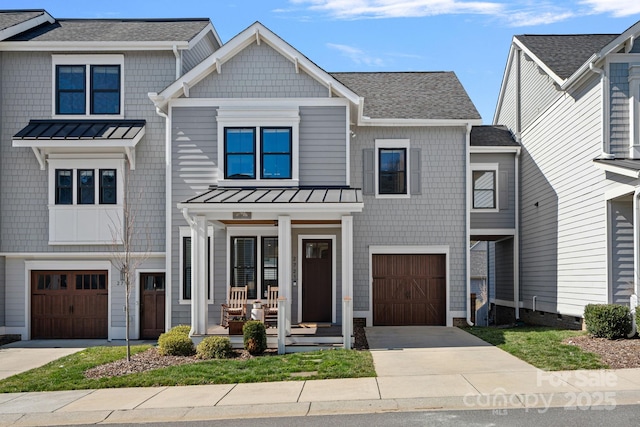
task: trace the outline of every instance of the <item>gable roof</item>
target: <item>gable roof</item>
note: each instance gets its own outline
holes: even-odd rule
[[[331,73],[332,76],[359,95],[364,98],[363,116],[373,119],[406,119],[451,120],[480,119],[480,115],[454,72],[352,72],[350,73]]]
[[[568,79],[572,75],[588,60],[595,54],[599,52],[609,43],[619,36],[619,34],[575,34],[571,35],[519,35],[514,37],[519,41],[531,52],[545,64],[559,77],[564,80]]]
[[[0,40],[6,39],[45,22],[53,22],[53,18],[43,9],[39,9],[35,10],[0,10]]]
[[[514,138],[512,133],[506,126],[500,125],[486,125],[484,126],[473,126],[470,135],[470,145],[478,147],[519,147],[520,145]]]

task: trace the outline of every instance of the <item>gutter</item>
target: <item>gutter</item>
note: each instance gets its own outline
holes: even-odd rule
[[[634,220],[633,235],[634,261],[634,295],[631,296],[631,300],[635,296],[636,305],[640,278],[640,187],[637,187],[634,192],[633,199],[633,222]],[[633,311],[632,330],[629,337],[633,337],[636,332],[636,328],[635,307],[630,307]]]

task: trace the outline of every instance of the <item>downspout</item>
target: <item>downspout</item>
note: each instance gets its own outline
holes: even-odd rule
[[[465,148],[465,162],[466,172],[465,176],[466,184],[466,199],[465,232],[466,270],[466,302],[466,321],[469,326],[473,326],[474,325],[471,319],[471,306],[470,302],[471,290],[470,257],[471,253],[470,248],[470,221],[471,199],[470,184],[471,180],[470,175],[470,135],[472,128],[471,124],[467,123],[466,127]]]
[[[514,308],[516,321],[520,320],[520,314],[519,310],[520,306],[520,285],[519,280],[520,276],[519,265],[519,257],[520,253],[519,246],[519,225],[520,221],[519,212],[519,172],[520,150],[518,149],[515,156],[515,168],[514,175],[515,183],[514,187],[515,197],[514,207],[515,211],[514,220],[515,231],[514,235],[513,250],[514,261],[513,266],[514,270],[513,274],[514,282],[514,287],[513,291],[514,295]]]
[[[607,149],[606,136],[605,126],[606,116],[606,112],[604,107],[606,103],[605,101],[606,97],[605,78],[605,74],[603,69],[595,66],[594,62],[590,62],[589,67],[590,71],[600,75],[601,91],[601,96],[603,107],[599,110],[601,110],[601,139],[602,143],[601,150],[600,159],[612,159],[616,157],[609,153]]]
[[[182,70],[182,67],[181,54],[178,50],[177,45],[173,45],[173,52],[176,59],[176,79],[180,78]]]
[[[635,301],[637,304],[637,299],[640,277],[640,199],[640,187],[637,187],[634,193],[633,200],[633,221],[634,225],[633,230],[634,260],[634,295],[632,295],[632,301],[635,295]],[[628,336],[633,337],[636,332],[636,322],[635,307],[629,307],[633,310],[632,331]]]

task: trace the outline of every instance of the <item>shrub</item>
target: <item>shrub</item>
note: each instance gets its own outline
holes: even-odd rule
[[[589,334],[595,337],[603,337],[609,339],[624,338],[631,332],[632,326],[632,319],[629,308],[625,306],[612,304],[588,304],[585,308],[584,317],[587,330]]]
[[[188,336],[190,332],[191,328],[191,326],[187,325],[179,325],[172,328],[167,332],[170,333],[174,333],[186,335]]]
[[[161,334],[158,340],[158,354],[165,356],[169,355],[174,356],[189,356],[194,354],[194,346],[193,342],[189,336],[179,332],[173,332],[169,331],[169,332]]]
[[[229,337],[215,336],[209,336],[211,337],[206,337],[200,342],[196,348],[196,354],[199,359],[222,359],[231,357],[233,351]]]
[[[262,354],[267,347],[267,339],[265,325],[259,321],[247,321],[243,328],[243,337],[244,347],[251,355]]]

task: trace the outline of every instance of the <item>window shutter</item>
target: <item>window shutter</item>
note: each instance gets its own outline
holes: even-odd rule
[[[421,189],[421,149],[419,148],[412,148],[410,151],[410,194],[418,195],[422,194]]]
[[[370,195],[375,194],[375,159],[374,157],[375,153],[375,149],[363,149],[363,186],[362,190],[363,194]]]
[[[503,210],[509,208],[509,173],[506,171],[501,171],[499,174],[499,189],[498,187],[499,195],[499,209]]]

